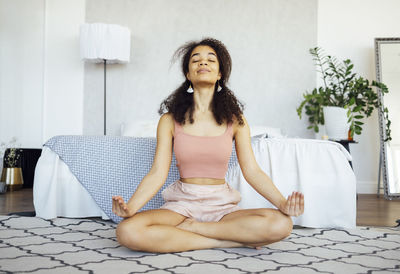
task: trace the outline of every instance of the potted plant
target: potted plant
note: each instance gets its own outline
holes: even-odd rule
[[[390,121],[388,118],[388,109],[383,107],[378,97],[378,93],[375,89],[381,89],[382,95],[388,92],[388,88],[382,83],[374,81],[370,82],[357,74],[352,72],[354,66],[348,58],[341,63],[334,57],[324,54],[322,48],[316,47],[309,50],[317,67],[317,71],[321,74],[323,82],[323,86],[315,88],[310,92],[303,93],[304,99],[296,110],[301,120],[303,108],[304,109],[310,123],[309,129],[313,129],[317,134],[319,131],[319,125],[326,125],[326,113],[330,110],[326,107],[342,108],[345,114],[344,123],[349,123],[344,125],[346,130],[346,137],[352,141],[354,133],[358,135],[362,133],[363,118],[370,116],[375,108],[380,108],[385,115],[386,121],[386,132],[387,140],[391,140],[390,133]],[[336,119],[340,120],[335,113]]]
[[[13,137],[9,143],[1,143],[0,149],[1,157],[2,159],[4,154],[4,166],[2,170],[1,177],[1,182],[5,182],[9,190],[13,191],[21,188],[23,184],[22,170],[20,160],[21,152],[20,146],[17,142],[17,138]]]

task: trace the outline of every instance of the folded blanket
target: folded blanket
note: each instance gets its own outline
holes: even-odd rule
[[[121,222],[121,218],[112,213],[112,195],[119,195],[123,197],[125,201],[128,201],[145,175],[148,173],[152,165],[156,147],[156,138],[127,137],[111,136],[55,136],[44,144],[57,154],[65,162],[77,179],[85,188],[90,194],[105,214],[115,222]],[[166,182],[160,190],[141,210],[158,209],[164,202],[160,193],[169,185],[180,178],[174,153]],[[228,169],[232,169],[237,163],[236,152],[233,145],[233,151],[228,165]]]

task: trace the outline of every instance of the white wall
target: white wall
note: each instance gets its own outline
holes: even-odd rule
[[[43,135],[42,139],[44,142],[53,136],[58,135],[81,135],[83,132],[83,95],[84,63],[80,60],[79,45],[79,28],[81,24],[85,22],[85,0],[46,0],[45,64],[44,71],[44,94],[43,98],[44,104],[43,113]]]
[[[120,24],[129,27],[132,33],[131,48],[131,62],[126,65],[107,65],[107,134],[118,135],[121,122],[159,118],[157,111],[161,102],[185,80],[179,68],[179,61],[170,68],[170,60],[175,50],[189,40],[198,40],[206,36],[214,37],[225,43],[232,57],[233,68],[229,86],[240,100],[246,104],[245,115],[251,125],[267,125],[273,127],[281,127],[288,135],[295,136],[312,137],[313,133],[307,130],[306,120],[299,120],[296,110],[304,91],[315,86],[315,77],[312,61],[308,54],[308,49],[316,45],[317,29],[317,0],[252,0],[248,1],[236,0],[204,0],[200,1],[174,0],[138,0],[134,1],[118,0],[111,2],[107,0],[87,0],[86,18],[88,22],[100,22]],[[103,134],[103,65],[86,64],[85,72],[84,134]]]
[[[16,136],[19,142],[25,147],[40,147],[42,143],[42,129],[43,123],[42,119],[43,67],[44,21],[44,0],[38,0],[26,1],[24,0],[0,0],[0,142],[7,142],[11,140],[11,137]]]
[[[60,0],[0,0],[0,142],[8,142],[12,136],[16,136],[23,147],[41,147],[44,142],[54,135],[67,134],[82,134],[83,116],[83,64],[79,56],[79,25],[84,22],[85,14],[85,0],[74,0],[70,1]]]
[[[396,0],[337,0],[333,1],[319,0],[318,15],[318,45],[331,55],[338,57],[339,60],[350,59],[354,62],[354,71],[371,80],[375,80],[374,43],[374,37],[400,37],[400,1]],[[378,176],[379,150],[379,143],[378,116],[375,110],[373,115],[367,119],[361,136],[356,135],[356,140],[358,144],[351,145],[350,149],[353,157],[353,164],[355,173],[358,181],[357,186],[357,192],[362,193],[372,193],[376,192]]]

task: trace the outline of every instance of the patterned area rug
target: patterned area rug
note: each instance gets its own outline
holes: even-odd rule
[[[283,241],[266,246],[259,250],[244,248],[214,249],[165,254],[144,253],[131,251],[119,245],[115,237],[116,224],[98,219],[74,219],[60,218],[52,220],[44,220],[34,217],[0,216],[0,273],[163,273],[263,273],[267,272],[296,273],[385,273],[400,272],[400,230],[393,228],[376,228],[360,227],[353,230],[331,229],[310,229],[302,228],[294,229],[292,235]]]

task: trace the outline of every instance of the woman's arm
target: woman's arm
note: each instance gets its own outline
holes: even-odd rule
[[[157,129],[157,143],[154,160],[151,168],[147,175],[142,180],[135,192],[126,204],[123,200],[121,196],[113,196],[113,212],[119,216],[124,217],[132,216],[144,206],[159,190],[165,182],[167,178],[172,158],[173,135],[174,123],[172,115],[168,114],[164,114],[159,121]]]
[[[244,116],[242,116],[245,123],[242,127],[236,122],[234,136],[235,134],[235,143],[238,159],[244,178],[255,190],[279,209],[279,210],[288,215],[297,216],[302,214],[304,210],[304,197],[300,192],[295,192],[286,199],[285,198],[276,187],[270,178],[261,169],[256,161],[251,145],[251,140],[249,126]]]

